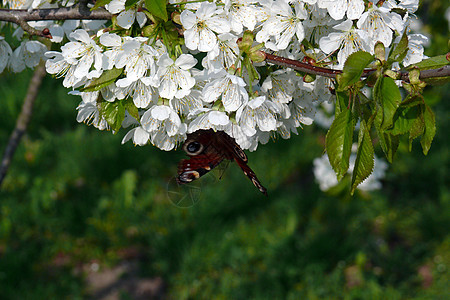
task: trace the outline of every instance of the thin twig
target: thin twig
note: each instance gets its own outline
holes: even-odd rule
[[[84,19],[97,20],[106,20],[111,19],[112,15],[109,12],[102,8],[91,11],[87,8],[86,3],[83,2],[78,5],[66,8],[42,9],[37,9],[29,11],[27,10],[0,9],[0,21],[12,22],[20,26],[25,31],[32,35],[41,36],[47,38],[52,38],[47,28],[41,31],[30,26],[27,22],[29,21],[52,20],[67,20],[71,19],[80,20]]]
[[[16,122],[16,126],[13,131],[10,137],[3,156],[0,167],[0,187],[7,173],[10,164],[16,149],[23,135],[26,131],[27,127],[32,115],[33,107],[36,98],[41,84],[46,73],[45,66],[42,61],[35,69],[33,76],[30,81],[27,93],[23,103],[21,111]]]
[[[327,68],[315,66],[305,63],[299,61],[293,60],[267,53],[263,52],[266,57],[266,61],[280,66],[288,67],[295,70],[314,75],[318,75],[330,78],[336,78],[336,75],[343,72],[339,70],[334,70]],[[437,77],[446,77],[450,76],[450,66],[447,65],[437,69],[423,70],[422,72],[421,70],[419,79],[425,79]],[[409,72],[399,72],[399,79],[404,81],[409,82]],[[367,69],[363,71],[361,77],[363,78],[367,77],[377,70],[374,69]]]

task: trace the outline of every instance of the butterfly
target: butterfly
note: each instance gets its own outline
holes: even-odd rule
[[[245,153],[236,142],[233,138],[223,131],[215,131],[210,129],[208,130],[201,130],[188,134],[182,148],[190,158],[181,160],[178,166],[178,175],[177,180],[178,184],[183,184],[191,182],[201,177],[220,164],[224,160],[235,160],[244,173],[258,189],[262,193],[267,196],[267,192],[266,188],[262,186],[256,175],[247,164],[248,159]]]

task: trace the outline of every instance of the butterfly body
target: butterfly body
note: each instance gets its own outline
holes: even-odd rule
[[[263,187],[254,173],[247,164],[248,159],[245,153],[239,146],[232,137],[222,131],[218,131],[210,130],[199,130],[188,135],[186,140],[183,145],[183,149],[190,158],[181,160],[178,166],[178,173],[177,182],[180,184],[188,183],[201,177],[220,164],[224,160],[235,160],[244,173],[263,194],[267,195],[267,190]]]

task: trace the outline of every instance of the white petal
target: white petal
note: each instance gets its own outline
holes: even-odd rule
[[[131,27],[135,20],[135,11],[130,9],[131,10],[124,11],[120,13],[117,17],[117,24],[121,27],[125,29],[129,29]]]

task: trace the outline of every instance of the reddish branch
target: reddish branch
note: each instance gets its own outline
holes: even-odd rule
[[[281,57],[267,53],[263,53],[266,55],[266,61],[274,64],[286,67],[309,74],[322,76],[330,78],[336,78],[336,75],[343,72],[339,70],[334,70],[322,67],[315,66],[302,62]],[[420,79],[424,79],[438,77],[446,77],[450,76],[450,66],[447,65],[437,69],[424,70],[420,72]],[[362,76],[364,78],[375,72],[375,69],[367,69],[363,71]],[[400,79],[409,82],[408,72],[399,72],[400,76]]]
[[[26,131],[27,127],[32,115],[33,106],[43,79],[46,73],[44,64],[42,63],[37,66],[35,70],[32,78],[30,81],[27,93],[20,113],[16,122],[16,126],[12,133],[10,137],[3,156],[0,167],[0,187],[4,179],[16,149],[23,135]]]

